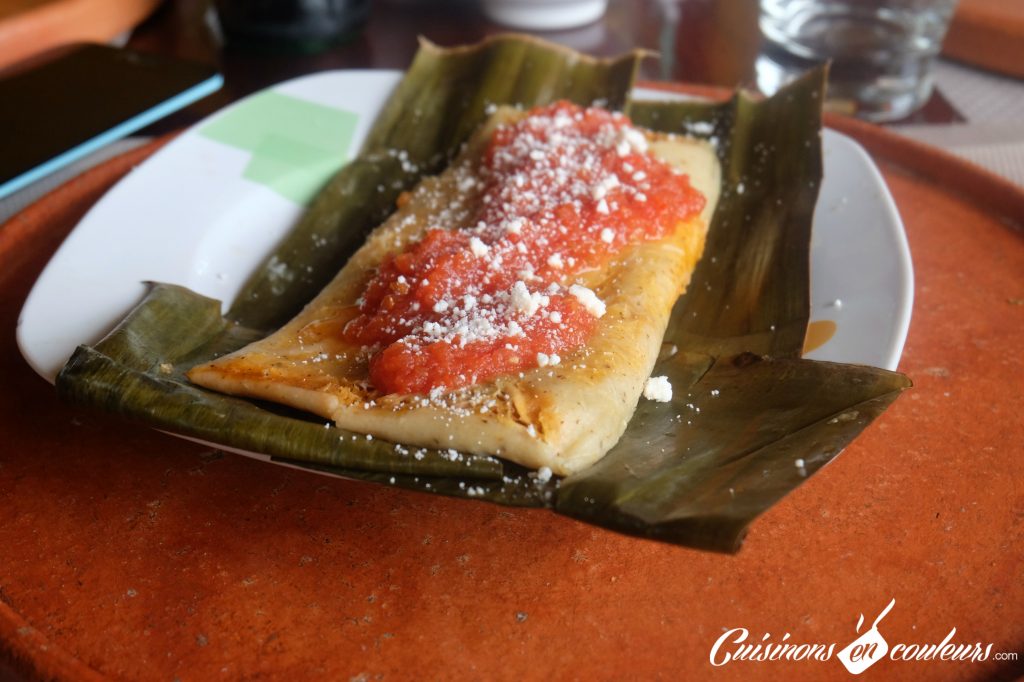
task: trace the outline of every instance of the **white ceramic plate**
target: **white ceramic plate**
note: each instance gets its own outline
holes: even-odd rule
[[[78,344],[95,344],[143,298],[146,280],[174,283],[226,302],[232,301],[249,275],[303,213],[310,195],[359,147],[377,113],[402,73],[395,71],[333,71],[297,78],[251,96],[193,126],[126,176],[89,211],[53,257],[30,293],[19,319],[17,337],[22,354],[39,374],[51,382]],[[912,265],[902,223],[884,181],[868,156],[855,141],[832,131],[824,131],[825,177],[815,214],[812,247],[812,323],[835,323],[835,335],[806,357],[895,369],[908,329],[913,295]],[[645,90],[637,95],[666,99],[667,94]]]

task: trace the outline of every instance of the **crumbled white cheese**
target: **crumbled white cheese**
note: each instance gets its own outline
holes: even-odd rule
[[[520,234],[523,226],[525,225],[525,219],[521,217],[515,217],[504,222],[503,226],[506,232],[513,234]]]
[[[600,237],[601,241],[610,244],[614,241],[615,235],[614,230],[606,227],[601,230]]]
[[[481,258],[489,254],[489,247],[481,240],[476,236],[470,238],[470,249],[474,256]]]
[[[710,135],[714,130],[714,124],[706,121],[699,121],[687,124],[687,130],[696,135]]]
[[[591,190],[591,195],[594,200],[600,200],[607,196],[609,191],[618,187],[620,183],[617,175],[613,174],[609,174],[594,185]]]
[[[633,151],[641,153],[645,152],[648,148],[648,144],[644,135],[638,129],[627,126],[620,129],[618,139],[616,146],[616,151],[619,156],[625,156]]]
[[[536,360],[539,367],[555,366],[560,364],[561,360],[560,356],[556,354],[547,354],[539,351],[536,356]]]
[[[600,318],[605,314],[606,310],[605,303],[590,289],[581,285],[573,284],[568,291],[582,304],[587,311],[596,317]]]
[[[511,302],[514,309],[519,312],[529,317],[536,313],[539,308],[547,306],[550,301],[549,297],[538,292],[530,293],[523,281],[519,280],[513,286],[511,290]]]
[[[658,376],[656,377],[650,377],[646,382],[643,391],[643,395],[645,398],[659,402],[669,402],[672,397],[672,387],[666,376]]]
[[[511,302],[514,309],[529,316],[535,313],[538,307],[531,296],[529,291],[523,281],[521,280],[515,282],[511,290]]]

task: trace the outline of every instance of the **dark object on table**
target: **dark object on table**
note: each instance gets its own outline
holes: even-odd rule
[[[229,46],[262,51],[316,52],[352,39],[360,32],[369,14],[370,0],[217,0],[216,6],[222,30]]]
[[[0,136],[0,198],[11,193],[100,147],[151,123],[218,89],[223,81],[214,67],[206,64],[93,44],[80,44],[58,49],[40,56],[0,80]]]

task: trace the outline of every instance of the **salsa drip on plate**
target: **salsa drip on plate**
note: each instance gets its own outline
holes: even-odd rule
[[[662,238],[703,208],[705,200],[686,177],[649,153],[647,138],[622,114],[561,102],[530,110],[521,120],[496,128],[476,176],[461,181],[459,191],[482,190],[478,209],[468,224],[452,229],[429,228],[422,239],[386,258],[360,297],[359,312],[342,331],[347,340],[373,349],[368,368],[371,383],[383,393],[421,393],[450,390],[533,368],[559,365],[562,356],[585,344],[605,306],[593,291],[573,281],[574,275],[597,267],[630,245]]]

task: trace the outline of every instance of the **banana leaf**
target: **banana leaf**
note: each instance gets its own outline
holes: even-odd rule
[[[58,391],[71,402],[86,404],[180,434],[249,451],[321,461],[333,465],[394,474],[425,474],[461,476],[467,478],[501,478],[502,466],[496,458],[464,455],[454,458],[448,452],[426,449],[395,449],[395,445],[327,425],[295,412],[213,393],[189,383],[183,374],[200,361],[235,350],[260,337],[259,333],[222,318],[220,302],[173,285],[154,284],[142,303],[94,348],[79,347],[57,379]]]
[[[80,347],[57,379],[60,393],[75,402],[114,411],[161,428],[233,447],[264,452],[285,463],[352,478],[508,505],[542,507],[621,532],[707,550],[736,552],[751,521],[834,457],[910,384],[901,374],[873,368],[799,359],[809,312],[809,251],[811,219],[821,177],[820,106],[825,74],[814,72],[764,102],[739,94],[725,103],[627,101],[639,54],[608,61],[591,60],[535,40],[506,35],[474,47],[442,50],[426,43],[376,123],[359,157],[328,183],[307,214],[253,278],[224,318],[218,303],[176,286],[155,285],[140,306],[96,348]],[[669,375],[675,393],[671,403],[641,402],[623,438],[597,465],[563,480],[542,478],[519,466],[492,458],[404,448],[324,425],[320,420],[277,407],[216,394],[189,384],[182,375],[189,367],[239,347],[290,317],[331,278],[366,234],[392,207],[397,193],[445,164],[492,103],[537,104],[561,98],[625,108],[640,125],[667,132],[698,132],[716,139],[723,170],[723,192],[710,229],[705,253],[690,287],[674,309],[656,374]],[[279,277],[283,263],[291,276]]]
[[[751,353],[715,359],[708,367],[707,356],[680,354],[658,365],[656,373],[668,376],[673,385],[674,399],[670,404],[641,401],[623,438],[608,455],[586,470],[563,481],[557,494],[555,511],[622,532],[715,551],[736,552],[750,522],[838,454],[862,430],[889,405],[908,384],[902,375],[875,368],[796,359],[769,359]],[[709,369],[693,384],[687,382],[702,365]]]

